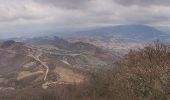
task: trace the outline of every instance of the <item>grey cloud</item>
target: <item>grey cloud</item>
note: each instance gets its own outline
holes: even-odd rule
[[[5,33],[9,34],[20,33],[33,33],[38,34],[43,32],[48,33],[60,31],[65,30],[84,29],[90,27],[96,27],[104,25],[128,24],[138,24],[161,25],[170,25],[170,15],[168,12],[170,11],[170,7],[167,6],[170,2],[169,0],[11,0],[0,0],[0,35]],[[136,6],[130,6],[132,5],[138,5]]]
[[[112,0],[115,2],[122,5],[126,6],[133,5],[144,6],[157,5],[169,6],[170,4],[170,0]]]
[[[50,5],[49,4],[54,6],[64,8],[73,9],[77,9],[81,8],[86,7],[89,2],[90,1],[92,0],[34,0],[37,2],[42,3],[46,5]]]

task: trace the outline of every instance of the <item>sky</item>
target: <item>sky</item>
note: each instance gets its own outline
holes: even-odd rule
[[[18,36],[16,37],[24,36],[45,35],[52,33],[58,33],[87,29],[94,27],[109,26],[124,24],[144,24],[149,25],[160,28],[165,28],[163,29],[169,28],[170,22],[170,0],[0,0],[0,38]]]

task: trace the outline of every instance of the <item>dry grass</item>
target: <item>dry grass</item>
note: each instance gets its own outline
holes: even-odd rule
[[[85,76],[79,73],[74,72],[73,70],[61,67],[56,67],[55,70],[56,73],[60,76],[59,81],[63,81],[67,83],[79,83],[84,81],[85,77]]]
[[[19,72],[17,76],[17,79],[18,81],[23,79],[34,75],[43,74],[45,72],[41,71],[34,72],[26,71],[21,71],[23,72]]]
[[[34,66],[35,64],[35,62],[28,62],[30,63],[25,63],[27,64],[23,65],[24,68],[28,68]]]

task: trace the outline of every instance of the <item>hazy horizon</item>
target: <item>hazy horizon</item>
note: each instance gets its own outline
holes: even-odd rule
[[[18,37],[27,36],[48,35],[54,33],[66,32],[79,30],[93,28],[103,26],[111,26],[123,24],[139,24],[152,26],[159,29],[168,30],[170,22],[170,14],[167,12],[170,11],[170,1],[166,0],[127,0],[70,0],[16,0],[0,0],[0,15],[1,13],[0,20],[0,38],[13,37]]]

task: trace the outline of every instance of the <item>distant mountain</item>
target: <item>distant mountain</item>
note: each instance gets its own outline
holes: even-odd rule
[[[81,36],[97,37],[101,37],[107,39],[114,38],[122,40],[124,39],[143,41],[152,41],[156,39],[161,39],[159,40],[167,39],[167,35],[169,39],[170,35],[167,34],[157,29],[150,26],[142,25],[117,25],[119,26],[107,27],[99,28],[86,31],[77,32],[74,36],[76,35],[80,36],[81,33]]]
[[[2,43],[1,44],[1,48],[6,48],[14,44],[16,42],[12,40],[8,40],[10,41],[6,41]]]
[[[37,37],[24,40],[23,42],[28,44],[37,45],[53,45],[61,49],[68,49],[71,45],[71,43],[61,38],[54,36],[56,37],[50,37],[44,36],[46,37]]]
[[[153,27],[145,25],[120,25],[116,26],[110,27],[105,27],[88,30],[77,32],[69,36],[65,37],[63,37],[72,42],[81,41],[93,44],[103,48],[108,49],[114,51],[127,51],[127,50],[136,48],[144,46],[143,45],[143,44],[157,40],[164,41],[166,42],[170,40],[170,35],[163,32]]]

